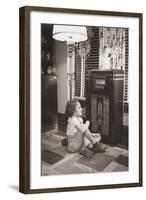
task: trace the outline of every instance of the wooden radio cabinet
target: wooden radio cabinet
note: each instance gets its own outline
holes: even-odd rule
[[[87,118],[90,120],[91,124],[91,131],[96,133],[96,131],[100,133],[104,142],[110,144],[116,144],[121,141],[122,134],[123,124],[122,126],[123,114],[123,81],[124,75],[123,70],[90,70],[88,79],[87,98]]]

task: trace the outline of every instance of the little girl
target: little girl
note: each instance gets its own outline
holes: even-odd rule
[[[66,113],[68,117],[67,132],[66,131],[67,141],[67,147],[69,152],[78,152],[88,157],[90,157],[94,154],[92,153],[103,152],[106,150],[101,147],[100,140],[101,139],[100,134],[94,134],[89,131],[89,127],[90,123],[91,122],[87,121],[84,123],[83,124],[83,119],[81,118],[82,114],[82,109],[80,104],[78,100],[72,100],[67,103],[66,109]]]

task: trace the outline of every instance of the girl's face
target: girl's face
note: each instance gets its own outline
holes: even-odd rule
[[[78,117],[82,116],[82,108],[79,102],[77,102],[76,108],[74,114],[74,115]]]

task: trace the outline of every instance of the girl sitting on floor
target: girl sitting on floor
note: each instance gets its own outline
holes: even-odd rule
[[[104,152],[105,150],[106,149],[102,147],[100,143],[101,138],[100,134],[95,134],[91,133],[89,129],[90,123],[91,122],[87,121],[84,123],[83,124],[82,113],[82,109],[79,101],[77,100],[72,100],[68,102],[66,108],[66,113],[68,117],[68,121],[66,135],[66,139],[62,141],[62,144],[67,146],[68,151],[71,152],[79,152],[79,153],[88,157],[92,157],[94,153],[100,152]]]

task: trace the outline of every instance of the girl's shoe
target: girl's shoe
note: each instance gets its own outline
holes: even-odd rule
[[[93,146],[91,150],[92,151],[95,153],[99,153],[106,152],[104,151],[108,148],[106,147],[102,147],[101,143],[97,143],[97,141],[94,145],[93,143]]]
[[[64,138],[61,142],[63,146],[68,146],[68,142],[67,138]]]
[[[84,156],[88,158],[92,158],[94,154],[92,151],[87,148],[83,148],[81,149],[80,149],[79,153]]]

